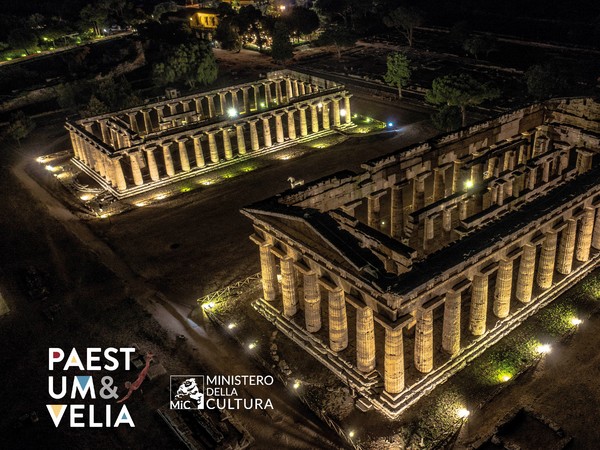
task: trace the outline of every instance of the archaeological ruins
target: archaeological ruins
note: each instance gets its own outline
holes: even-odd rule
[[[536,104],[364,163],[360,173],[343,171],[244,208],[242,212],[252,221],[260,257],[263,295],[253,307],[357,392],[357,406],[365,411],[374,407],[390,417],[395,417],[593,269],[600,254],[600,164],[596,155],[600,149],[600,103],[590,99],[558,99]]]
[[[238,161],[329,134],[352,125],[351,118],[350,94],[343,85],[325,79],[287,70],[268,73],[266,79],[222,89],[173,98],[103,115],[67,122],[65,127],[69,131],[74,155],[73,162],[92,177],[102,186],[118,198],[128,197]]]

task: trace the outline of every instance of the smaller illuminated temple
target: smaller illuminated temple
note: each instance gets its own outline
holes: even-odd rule
[[[284,70],[270,73],[263,80],[146,104],[133,108],[69,122],[65,126],[70,134],[75,163],[118,198],[131,196],[229,164],[332,133],[336,130],[351,126],[351,95],[344,86],[329,80],[292,71]]]
[[[600,253],[600,162],[600,104],[590,98],[553,100],[529,106],[365,163],[360,173],[340,172],[244,208],[241,212],[252,221],[255,232],[251,237],[259,249],[264,296],[253,307],[358,393],[357,407],[364,409],[376,408],[393,418],[460,369],[595,267]]]

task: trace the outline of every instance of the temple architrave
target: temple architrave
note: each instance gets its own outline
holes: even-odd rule
[[[244,208],[241,212],[252,221],[261,266],[263,297],[252,306],[354,390],[360,410],[375,408],[393,418],[464,366],[538,310],[574,284],[596,266],[600,252],[600,131],[600,103],[590,98],[556,99],[529,106],[363,163],[360,173],[342,171]]]
[[[323,136],[351,126],[351,95],[344,86],[332,81],[288,70],[270,72],[263,80],[151,103],[137,107],[66,123],[65,127],[69,131],[74,155],[73,161],[82,169],[118,198],[127,197],[205,172],[236,159],[249,158],[286,146]]]

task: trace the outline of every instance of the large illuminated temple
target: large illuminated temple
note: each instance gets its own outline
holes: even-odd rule
[[[164,100],[124,110],[70,122],[65,125],[70,134],[75,163],[106,189],[118,198],[131,196],[221,167],[225,165],[319,137],[351,126],[350,94],[344,86],[332,81],[288,70],[269,72],[264,80]]]
[[[358,393],[357,405],[362,409],[376,408],[390,417],[396,416],[578,280],[595,267],[600,251],[600,161],[600,104],[591,99],[557,99],[527,107],[364,163],[360,173],[340,172],[244,208],[243,213],[252,220],[255,232],[250,238],[258,245],[264,297],[253,304],[256,309]]]

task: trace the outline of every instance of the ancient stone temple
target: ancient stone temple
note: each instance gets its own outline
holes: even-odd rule
[[[596,155],[600,150],[600,104],[591,99],[559,99],[530,106],[364,163],[360,173],[340,172],[242,209],[242,213],[252,220],[255,231],[251,238],[259,248],[264,295],[254,307],[358,393],[358,406],[363,409],[376,408],[393,418],[585,275],[596,265],[600,248],[600,163]]]
[[[73,161],[118,198],[130,196],[208,171],[236,160],[249,158],[290,145],[319,137],[351,125],[350,94],[343,85],[324,79],[288,70],[270,72],[263,80],[146,104],[138,107],[65,123],[70,135],[74,156]]]

